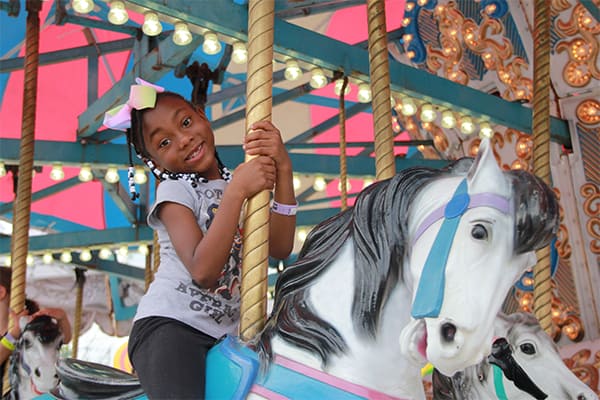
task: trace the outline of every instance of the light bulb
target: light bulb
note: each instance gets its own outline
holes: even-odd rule
[[[112,252],[110,249],[106,248],[101,248],[98,255],[100,259],[105,260],[107,260],[111,258],[112,256]]]
[[[81,182],[88,182],[92,180],[93,179],[93,175],[90,164],[85,163],[87,164],[83,164],[79,172],[78,177]]]
[[[297,238],[300,242],[304,242],[308,234],[307,230],[303,228],[299,228],[297,232]]]
[[[232,61],[237,64],[243,64],[247,62],[247,57],[248,53],[245,42],[237,41],[233,43],[232,48],[233,48],[232,53]]]
[[[29,266],[33,265],[34,259],[34,258],[31,254],[27,254],[26,259],[26,265]]]
[[[61,164],[60,163],[57,163],[53,164],[52,169],[50,173],[50,179],[55,181],[59,181],[64,179],[64,172]]]
[[[286,67],[284,73],[285,79],[289,81],[293,81],[298,79],[302,76],[302,71],[297,61],[293,59],[290,59],[286,61]]]
[[[327,183],[324,177],[319,175],[320,176],[316,176],[313,185],[313,189],[318,192],[320,192],[326,189],[327,185]]]
[[[10,267],[11,265],[11,258],[10,256],[6,256],[4,260],[4,265]]]
[[[162,25],[157,14],[153,12],[148,12],[144,14],[144,22],[142,26],[142,31],[148,36],[155,36],[159,35],[162,31]]]
[[[371,101],[372,100],[371,91],[370,85],[366,83],[363,83],[359,84],[358,89],[357,100],[362,103],[367,103]]]
[[[294,190],[296,190],[300,189],[301,185],[301,181],[299,177],[295,175],[293,177],[293,186]]]
[[[128,247],[126,246],[121,246],[117,251],[117,252],[120,256],[125,257],[128,255]]]
[[[344,83],[344,79],[339,79],[335,81],[334,91],[337,96],[340,96],[342,88]],[[348,95],[350,92],[350,84],[349,81],[344,92],[344,95]]]
[[[374,180],[371,178],[367,178],[363,180],[363,189],[369,186],[374,183]]]
[[[204,40],[202,47],[203,51],[208,55],[215,55],[221,51],[221,44],[218,38],[217,34],[211,31],[208,31],[203,34]]]
[[[65,251],[61,253],[60,257],[60,261],[64,263],[70,263],[72,260],[72,256],[70,252],[69,251]]]
[[[311,74],[310,85],[312,88],[317,89],[321,88],[327,85],[328,81],[326,76],[321,68],[315,68],[311,70]]]
[[[145,184],[146,183],[148,178],[147,177],[146,173],[143,167],[137,166],[134,169],[134,182],[139,185]]]
[[[91,260],[92,258],[92,256],[91,251],[86,249],[79,253],[79,259],[83,262],[87,262]]]
[[[461,120],[460,129],[463,134],[468,135],[473,133],[475,128],[475,125],[470,117],[466,116],[461,118]]]
[[[479,136],[482,138],[491,138],[493,135],[493,130],[489,123],[485,122],[481,122],[483,123],[480,123],[480,129]]]
[[[140,254],[144,255],[148,255],[149,253],[149,249],[147,245],[145,244],[140,244],[137,249]]]
[[[411,98],[404,98],[402,101],[402,106],[401,113],[405,116],[411,116],[417,113],[417,108],[414,102]]]
[[[94,7],[94,3],[93,0],[72,0],[71,4],[73,9],[78,13],[82,14],[86,14],[92,11]]]
[[[446,110],[442,113],[442,117],[441,122],[442,127],[450,129],[455,127],[456,125],[456,119],[453,114],[451,110]]]
[[[44,253],[42,257],[42,259],[43,263],[47,265],[48,264],[52,263],[54,260],[53,255],[50,253]]]
[[[351,188],[352,187],[349,179],[347,179],[346,182],[346,192],[350,192]],[[338,187],[337,185],[338,191],[340,191],[341,193],[342,187],[342,182],[341,179],[338,183]]]
[[[437,113],[431,104],[424,104],[421,108],[420,119],[424,122],[430,122],[434,121],[437,117]]]
[[[6,176],[7,173],[5,165],[3,162],[0,162],[0,177],[2,177]]]
[[[119,0],[115,0],[110,2],[110,10],[108,13],[108,19],[112,24],[117,25],[122,25],[126,23],[129,18],[127,10],[126,10],[124,2]]]
[[[111,183],[117,183],[119,180],[119,176],[117,168],[113,166],[114,167],[109,167],[106,171],[104,179],[108,182]]]
[[[192,35],[186,23],[181,21],[174,24],[174,31],[172,39],[175,44],[182,46],[189,44],[192,40]]]

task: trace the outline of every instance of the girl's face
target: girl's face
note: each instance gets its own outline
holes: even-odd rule
[[[199,173],[207,179],[215,179],[220,178],[215,152],[214,135],[209,122],[203,112],[197,110],[184,100],[171,96],[160,97],[157,102],[156,107],[145,112],[143,116],[143,137],[146,148],[157,167],[162,170],[166,169],[175,173]]]

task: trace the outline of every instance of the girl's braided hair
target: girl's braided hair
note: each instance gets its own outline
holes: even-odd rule
[[[209,181],[197,173],[177,173],[166,170],[160,171],[154,164],[144,142],[143,131],[143,116],[150,108],[138,110],[134,108],[131,111],[131,127],[126,130],[126,134],[128,147],[128,154],[130,166],[128,175],[130,191],[132,194],[132,200],[140,196],[135,190],[135,184],[133,181],[134,170],[133,169],[133,161],[131,153],[131,147],[135,151],[136,155],[146,164],[155,177],[161,181],[168,179],[183,179],[189,181],[193,187],[197,186],[198,182],[207,182]],[[193,104],[178,93],[167,91],[157,93],[156,98],[156,105],[163,98],[171,97],[183,100],[195,109],[197,109]],[[220,159],[217,153],[215,153],[219,170],[223,179],[227,181],[231,180],[231,174]]]

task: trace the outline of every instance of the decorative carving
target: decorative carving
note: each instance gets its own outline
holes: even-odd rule
[[[597,100],[591,99],[587,99],[578,104],[576,108],[576,114],[579,121],[584,124],[591,125],[595,124],[600,123],[600,104]]]
[[[556,53],[566,52],[569,60],[565,65],[563,69],[563,78],[571,87],[583,87],[589,84],[592,79],[600,79],[600,71],[597,66],[599,50],[600,46],[596,35],[600,34],[600,24],[592,17],[587,9],[582,4],[577,4],[573,9],[570,17],[567,21],[557,20],[555,25],[557,34],[564,38],[571,37],[575,38],[558,42],[555,47]]]
[[[563,359],[568,368],[583,382],[593,389],[597,390],[599,382],[600,356],[600,351],[596,351],[594,358],[591,357],[592,352],[588,349],[582,349],[574,354],[569,358]]]
[[[600,191],[595,183],[586,183],[580,187],[580,194],[584,197],[583,211],[589,218],[586,224],[587,233],[591,236],[591,240],[589,244],[591,251],[595,254],[600,254]]]

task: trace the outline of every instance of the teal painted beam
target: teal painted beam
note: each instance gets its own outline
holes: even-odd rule
[[[507,101],[498,97],[451,81],[401,63],[391,59],[389,68],[392,90],[470,115],[476,118],[490,121],[491,123],[513,128],[526,133],[531,133],[532,125],[532,110],[520,104]],[[275,17],[274,51],[285,56],[293,57],[305,62],[333,71],[341,71],[354,78],[369,82],[369,62],[368,51],[362,48],[346,44]],[[139,6],[138,10],[151,9],[170,18],[180,19],[192,24],[208,28],[237,39],[247,41],[247,23],[248,17],[246,7],[226,2],[216,4],[212,7],[201,8],[189,6],[189,2],[182,0],[130,0],[128,4]],[[550,124],[552,140],[570,147],[570,138],[567,121],[552,117]]]
[[[74,254],[72,265],[75,267],[80,267],[86,270],[91,270],[110,274],[126,278],[141,280],[145,280],[145,270],[143,268],[121,263],[115,260],[103,260],[98,255],[99,251],[96,250],[91,251],[92,257],[90,261],[85,262],[78,260],[78,256]],[[56,261],[60,261],[60,253],[52,253],[53,257]]]
[[[179,46],[174,44],[170,36],[165,38],[159,43],[158,47],[161,51],[154,50],[146,54],[137,61],[138,67],[128,73],[99,99],[89,106],[78,118],[78,127],[77,132],[79,137],[84,137],[93,135],[101,127],[105,112],[115,106],[126,102],[129,94],[129,86],[134,83],[135,77],[142,77],[147,80],[153,82],[158,80],[173,69],[165,66],[175,66],[179,64],[189,56],[203,41],[202,35],[194,35],[191,43],[185,46]]]
[[[106,168],[109,164],[114,165],[121,169],[126,169],[128,165],[127,154],[127,144],[82,144],[70,142],[36,141],[34,150],[35,158],[35,165],[47,165],[57,161],[66,165],[79,166],[83,163],[90,163],[93,168],[101,169]],[[296,173],[335,175],[339,175],[339,157],[330,155],[307,154],[291,153],[290,156]],[[363,156],[348,156],[348,174],[358,176],[373,175],[375,170],[373,157]],[[19,150],[19,139],[0,139],[0,159],[7,164],[18,164]],[[231,166],[238,166],[244,159],[244,153],[240,146],[234,145],[224,145],[218,147],[219,154],[225,164]],[[449,162],[442,160],[411,159],[396,157],[396,171],[419,165],[434,168],[444,167]],[[328,147],[328,145],[322,146],[316,143],[312,149]],[[141,165],[138,159],[134,157],[134,163]],[[290,144],[291,149],[298,144]],[[302,146],[306,148],[310,148],[307,144]]]
[[[135,39],[131,38],[116,40],[115,41],[98,43],[94,45],[76,47],[74,48],[43,53],[39,57],[39,66],[54,64],[72,60],[86,58],[92,49],[97,55],[103,55],[118,52],[131,50]],[[5,73],[23,69],[24,67],[24,57],[15,57],[0,61],[0,73]]]
[[[80,183],[78,177],[73,177],[66,180],[60,182],[51,186],[45,188],[32,193],[31,198],[31,202],[34,203],[39,200],[57,193],[72,187]],[[14,202],[13,202],[6,203],[0,204],[0,216],[13,211]]]
[[[275,4],[275,15],[280,18],[290,18],[307,16],[327,12],[332,12],[344,8],[365,4],[365,0],[296,0],[291,2],[287,2],[277,1]],[[290,3],[293,7],[288,7]]]
[[[593,0],[579,0],[579,1],[587,10],[593,17],[597,22],[600,22],[600,9],[596,3],[595,5]]]
[[[124,227],[101,230],[89,230],[76,232],[60,233],[56,233],[38,236],[31,236],[29,239],[29,251],[34,252],[51,251],[65,249],[79,249],[102,245],[115,246],[122,243],[143,242],[150,242],[154,239],[152,229],[144,225],[137,228]],[[0,254],[5,254],[10,253],[10,237],[4,237],[0,239]]]

